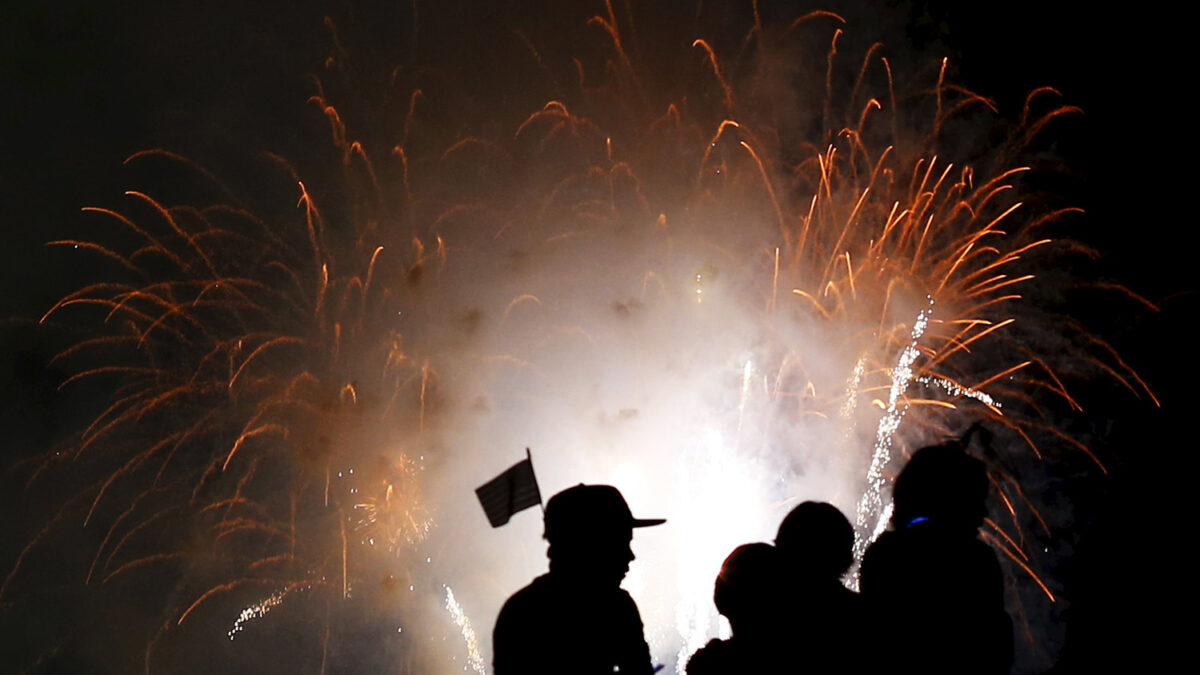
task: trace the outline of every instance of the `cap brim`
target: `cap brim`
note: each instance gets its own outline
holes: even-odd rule
[[[648,527],[660,525],[666,522],[666,519],[634,519],[631,523],[632,528]]]

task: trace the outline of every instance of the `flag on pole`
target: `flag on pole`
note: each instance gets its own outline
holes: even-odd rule
[[[512,515],[526,508],[541,504],[541,497],[533,470],[531,455],[527,448],[527,458],[515,464],[495,478],[476,489],[476,494],[492,527],[498,527],[507,523]]]

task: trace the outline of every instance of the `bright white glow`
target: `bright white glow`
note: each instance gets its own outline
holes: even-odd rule
[[[676,673],[683,673],[688,657],[718,633],[718,615],[712,601],[714,581],[723,560],[735,547],[746,542],[747,524],[760,520],[769,507],[765,502],[761,476],[755,461],[740,455],[714,428],[701,428],[679,456],[674,507],[668,519],[677,552],[675,577],[678,589],[678,599],[675,606],[675,627],[681,640],[675,663]]]

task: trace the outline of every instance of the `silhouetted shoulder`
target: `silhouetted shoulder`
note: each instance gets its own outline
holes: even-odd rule
[[[735,672],[735,668],[740,665],[737,661],[732,647],[727,640],[713,639],[693,654],[687,663],[686,670],[687,675],[712,675]]]
[[[776,639],[766,642],[745,639],[735,636],[727,640],[713,639],[694,653],[687,663],[686,670],[687,675],[735,675],[767,673],[774,675],[792,671],[785,669],[780,652],[786,651],[789,646]]]
[[[649,650],[643,636],[643,626],[636,604],[626,591],[619,588],[589,588],[558,582],[548,573],[540,577],[508,599],[499,613],[494,631],[494,671],[496,675],[556,673],[613,673],[616,666],[623,673],[651,673]]]
[[[940,597],[954,604],[968,603],[974,606],[992,608],[1003,606],[1004,584],[1000,566],[992,549],[978,539],[959,536],[942,536],[933,528],[917,528],[913,530],[886,532],[868,548],[861,565],[860,580],[862,592],[868,596],[879,594],[890,596],[898,594],[919,597]]]

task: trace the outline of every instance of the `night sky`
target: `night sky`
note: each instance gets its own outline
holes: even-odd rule
[[[464,106],[518,107],[526,98],[495,90],[488,47],[518,26],[548,54],[569,54],[573,45],[556,43],[555,25],[578,27],[604,3],[515,2],[503,12],[491,3],[450,2],[433,9],[420,2],[416,45],[408,3],[358,2],[104,2],[6,2],[0,12],[0,213],[5,222],[0,257],[0,423],[6,437],[2,452],[0,575],[6,575],[17,553],[37,530],[44,497],[23,495],[21,461],[42,452],[79,423],[78,403],[54,391],[63,374],[45,365],[65,338],[36,329],[33,322],[61,296],[93,278],[95,271],[45,242],[86,231],[80,207],[113,204],[130,184],[121,162],[135,151],[162,146],[193,158],[224,176],[246,176],[245,158],[264,149],[297,158],[322,131],[304,101],[313,89],[305,74],[320,71],[331,40],[322,18],[330,15],[365,63],[382,65],[411,59],[467,82]],[[1051,84],[1086,114],[1054,128],[1054,150],[1072,169],[1060,187],[1090,214],[1074,237],[1103,254],[1090,273],[1097,281],[1120,283],[1162,307],[1157,314],[1092,293],[1079,296],[1079,313],[1143,375],[1163,403],[1161,411],[1104,386],[1083,396],[1096,399],[1090,422],[1106,431],[1101,452],[1112,459],[1111,474],[1092,484],[1075,507],[1081,544],[1063,582],[1075,601],[1061,673],[1138,661],[1147,655],[1135,647],[1151,629],[1142,619],[1159,615],[1146,596],[1166,593],[1188,567],[1165,552],[1177,546],[1179,524],[1170,538],[1158,523],[1175,514],[1169,495],[1191,468],[1191,419],[1194,340],[1184,329],[1197,309],[1192,237],[1196,209],[1190,207],[1191,116],[1171,73],[1190,72],[1169,17],[1087,3],[962,3],[939,0],[871,3],[842,1],[822,3],[761,2],[765,19],[824,7],[843,14],[858,45],[878,38],[896,51],[898,63],[950,56],[956,81],[998,102],[1002,115],[1017,115],[1025,91]],[[28,665],[11,606],[0,603],[0,663]],[[104,613],[104,607],[79,606],[36,624],[45,630],[75,631]],[[31,672],[79,672],[69,653]],[[730,23],[745,22],[749,9],[729,10]]]

